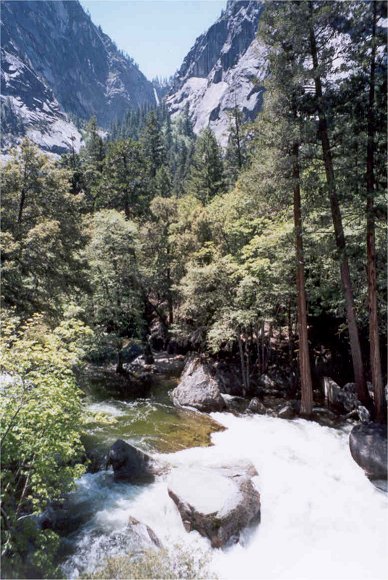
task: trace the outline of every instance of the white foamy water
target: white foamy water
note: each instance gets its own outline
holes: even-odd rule
[[[213,417],[228,429],[212,435],[214,447],[189,449],[161,457],[173,467],[207,466],[232,463],[237,460],[248,459],[254,464],[259,474],[257,481],[262,503],[261,522],[256,529],[243,535],[240,543],[225,550],[212,550],[212,566],[219,578],[267,580],[273,579],[318,580],[384,580],[387,576],[388,536],[388,497],[372,485],[352,459],[348,447],[348,431],[339,431],[302,420],[288,421],[267,417],[239,417],[218,413]],[[73,500],[93,503],[93,516],[77,536],[77,553],[67,563],[64,570],[68,576],[76,576],[79,570],[93,570],[103,555],[119,553],[117,534],[124,531],[130,515],[149,525],[167,546],[177,542],[186,545],[193,551],[208,551],[210,543],[195,532],[187,534],[174,504],[167,494],[167,476],[148,486],[132,486],[113,483],[111,476],[100,473],[83,477]],[[95,536],[96,532],[112,538],[112,549],[106,543],[102,549]]]

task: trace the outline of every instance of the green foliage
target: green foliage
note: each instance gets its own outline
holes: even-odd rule
[[[89,316],[95,326],[104,332],[113,333],[118,336],[127,336],[134,337],[138,335],[141,329],[142,295],[141,281],[139,277],[136,257],[138,232],[136,224],[125,219],[125,215],[113,209],[99,211],[87,220],[86,224],[89,237],[89,242],[85,251],[89,266],[89,278],[92,290],[92,301],[88,303]]]
[[[148,172],[151,179],[155,178],[157,171],[163,164],[165,160],[165,155],[166,155],[160,123],[155,112],[152,112],[148,115],[146,123],[141,135],[141,142],[146,162]]]
[[[83,196],[71,194],[69,185],[70,175],[68,171],[57,168],[55,164],[28,142],[24,141],[19,152],[15,152],[12,159],[3,168],[1,179],[2,199],[2,226],[3,230],[2,243],[3,276],[2,293],[5,306],[17,306],[18,313],[28,315],[35,311],[44,311],[54,314],[60,315],[64,298],[68,298],[70,292],[77,293],[85,288],[84,264],[80,253],[84,240],[80,226],[79,213]]]
[[[209,127],[200,133],[196,142],[190,170],[186,186],[188,192],[201,200],[203,204],[207,203],[216,195],[225,190],[225,183],[224,170],[221,150],[213,133]]]
[[[83,353],[82,344],[91,331],[76,319],[66,319],[52,331],[48,328],[42,316],[37,314],[22,324],[16,316],[4,314],[1,344],[2,354],[1,408],[2,484],[3,563],[11,577],[22,577],[24,572],[35,570],[50,575],[50,552],[54,553],[57,546],[57,538],[52,532],[40,530],[36,518],[52,500],[59,499],[73,487],[74,479],[82,474],[84,468],[79,462],[83,450],[80,439],[82,415],[81,394],[76,384],[72,369]]]
[[[146,172],[146,163],[141,146],[138,142],[128,139],[124,141],[117,141],[109,144],[108,150],[104,161],[101,180],[99,186],[95,205],[96,209],[109,208],[124,212],[127,219],[132,219],[142,214],[146,210],[148,199],[148,184]]]

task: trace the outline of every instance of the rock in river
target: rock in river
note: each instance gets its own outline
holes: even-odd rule
[[[255,397],[250,400],[248,407],[248,411],[252,413],[262,414],[266,414],[267,410],[265,406],[262,401],[259,400],[259,398]]]
[[[369,477],[373,479],[387,479],[387,426],[373,423],[356,425],[350,433],[349,444],[352,457],[364,470]]]
[[[222,398],[218,384],[213,375],[211,366],[197,357],[189,359],[186,364],[179,384],[172,392],[172,399],[175,406],[189,406],[204,412],[221,411],[226,407],[224,399]]]
[[[230,541],[234,542],[238,541],[240,533],[247,526],[260,521],[260,495],[251,478],[258,474],[251,463],[242,463],[231,466],[227,466],[188,468],[178,468],[171,476],[168,487],[168,493],[175,503],[179,511],[184,525],[187,531],[197,530],[201,535],[210,539],[212,547],[221,547]]]
[[[137,544],[152,547],[162,548],[161,542],[154,532],[150,527],[131,516],[129,516],[127,530],[129,530],[132,535],[137,536]]]
[[[127,481],[133,483],[149,482],[153,481],[155,474],[161,471],[152,458],[135,447],[119,439],[112,446],[109,451],[107,459],[107,466],[112,465],[114,473],[114,477],[115,481]]]

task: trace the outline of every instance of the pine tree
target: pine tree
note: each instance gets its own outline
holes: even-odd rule
[[[247,160],[247,153],[246,142],[244,138],[243,117],[242,113],[238,108],[236,104],[229,114],[229,134],[227,147],[225,157],[225,170],[230,188],[234,185],[242,169],[245,165]]]
[[[225,191],[225,184],[224,169],[221,150],[213,133],[210,128],[206,128],[199,135],[196,142],[191,167],[186,186],[188,192],[192,194],[202,201],[203,205],[207,203],[216,195]]]
[[[119,141],[110,144],[104,164],[104,177],[100,184],[97,202],[98,208],[105,208],[116,209],[124,212],[127,220],[131,219],[142,214],[145,210],[147,199],[148,186],[147,179],[147,168],[141,147],[139,143],[130,139]]]
[[[96,118],[92,117],[86,126],[84,136],[85,145],[80,154],[83,172],[83,183],[88,204],[93,210],[98,193],[98,189],[102,176],[103,168],[103,164],[105,156],[105,144],[99,133]]]
[[[318,128],[321,144],[329,196],[336,243],[339,255],[341,278],[344,292],[345,304],[353,366],[358,398],[365,405],[370,406],[370,398],[366,383],[358,328],[354,303],[354,296],[342,216],[337,188],[337,182],[333,160],[332,147],[329,130],[327,102],[325,102],[322,79],[323,71],[321,64],[330,54],[329,44],[326,36],[332,32],[327,27],[327,9],[332,9],[331,18],[335,19],[333,3],[323,2],[319,4],[310,0],[295,12],[296,19],[306,21],[309,45],[309,51],[312,61],[312,75],[315,89],[314,102],[319,121]],[[317,30],[320,29],[320,37],[318,42]],[[329,49],[329,55],[324,53]],[[326,24],[326,31],[322,31]],[[340,6],[336,9],[341,10]]]
[[[155,178],[157,171],[165,162],[165,150],[161,128],[156,113],[152,111],[147,117],[146,123],[141,135],[141,142],[145,158],[148,168],[149,175],[151,179]]]
[[[296,289],[299,347],[298,353],[301,387],[301,414],[307,416],[312,414],[313,395],[308,337],[307,308],[307,300],[305,282],[305,267],[302,212],[301,180],[302,174],[300,150],[306,137],[304,133],[305,126],[302,119],[303,88],[299,85],[304,63],[303,49],[297,44],[298,40],[295,35],[290,43],[289,13],[292,8],[291,3],[276,3],[267,7],[260,26],[261,39],[267,43],[269,66],[272,74],[267,82],[264,108],[265,122],[258,127],[261,133],[260,142],[268,147],[271,161],[268,167],[271,181],[292,192],[294,222]],[[260,148],[256,155],[260,157],[264,153]]]

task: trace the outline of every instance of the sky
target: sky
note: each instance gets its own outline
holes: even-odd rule
[[[157,76],[168,77],[174,74],[199,35],[206,31],[208,27],[214,23],[226,5],[226,0],[80,0],[83,7],[88,10],[94,23],[101,26],[104,32],[109,35],[119,48],[129,54],[138,64],[142,72],[150,79]]]

